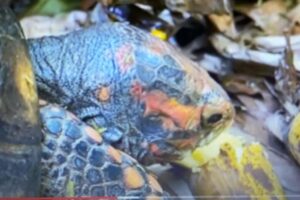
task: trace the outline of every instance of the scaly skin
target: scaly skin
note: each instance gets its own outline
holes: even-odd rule
[[[47,37],[28,41],[31,56],[35,70],[36,78],[41,97],[64,106],[85,122],[96,128],[100,127],[106,130],[102,133],[104,140],[110,142],[116,147],[128,153],[144,164],[162,161],[168,162],[181,156],[181,150],[194,148],[200,140],[210,141],[231,123],[234,113],[233,108],[227,96],[220,86],[210,78],[206,71],[166,43],[149,35],[142,31],[127,24],[114,23],[99,25],[58,37]]]
[[[40,111],[42,118],[44,139],[42,152],[41,175],[42,179],[41,196],[64,196],[68,195],[77,196],[114,196],[130,198],[148,199],[167,199],[166,193],[163,193],[162,189],[154,177],[148,174],[133,158],[103,142],[101,136],[93,129],[85,124],[69,112],[56,105],[48,105],[41,108]]]

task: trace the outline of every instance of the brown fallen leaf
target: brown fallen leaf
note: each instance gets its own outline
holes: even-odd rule
[[[279,35],[283,33],[283,31],[289,27],[290,21],[284,15],[287,13],[288,9],[288,5],[286,1],[282,0],[271,0],[263,2],[260,4],[253,4],[249,5],[245,8],[241,8],[243,6],[239,6],[241,11],[243,11],[250,17],[254,20],[256,26],[260,27],[264,31],[266,35]]]
[[[281,65],[281,67],[276,71],[275,78],[276,81],[275,88],[283,106],[284,108],[286,104],[289,104],[295,108],[290,110],[286,108],[287,114],[293,116],[299,112],[300,98],[300,77],[298,73],[294,64],[294,53],[292,49],[291,48],[291,44],[289,36],[286,36],[287,41],[287,45],[285,53],[285,58]]]
[[[184,12],[196,13],[205,14],[217,13],[218,14],[227,14],[231,13],[232,9],[232,0],[221,0],[223,1],[217,0],[165,0],[166,6],[170,9],[175,11]]]
[[[86,10],[88,10],[92,7],[97,3],[97,0],[81,0],[81,7],[80,5],[81,9]]]
[[[280,64],[283,57],[281,54],[275,54],[263,51],[254,50],[247,47],[245,45],[231,39],[221,34],[217,34],[210,35],[210,40],[215,49],[222,55],[226,57],[227,58],[232,59],[233,62],[237,61],[238,62],[242,62],[242,64],[252,63],[253,67],[256,67],[257,64],[269,68],[268,70],[272,72],[271,76],[273,76],[273,72]],[[256,72],[252,67],[248,69],[254,73]]]
[[[291,22],[290,27],[290,32],[292,35],[296,35],[300,34],[300,4],[298,5],[293,8],[287,13],[287,17],[289,18]]]
[[[219,15],[217,14],[209,14],[208,17],[209,19],[212,23],[217,29],[218,31],[223,33],[231,38],[235,38],[239,35],[238,34],[235,27],[234,21],[232,15],[226,14]]]
[[[235,75],[230,75],[223,78],[222,83],[224,84],[222,84],[226,91],[227,91],[234,94],[243,94],[251,96],[254,96],[261,95],[259,90],[255,82],[255,79],[252,77],[244,75],[238,74],[233,74]]]

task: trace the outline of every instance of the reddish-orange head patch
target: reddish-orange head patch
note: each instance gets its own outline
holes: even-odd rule
[[[99,88],[97,96],[98,96],[98,100],[102,102],[108,101],[110,97],[110,88],[106,86],[105,87],[101,87]]]
[[[152,114],[163,114],[163,115],[168,117],[174,121],[179,127],[185,130],[192,129],[197,126],[200,122],[201,118],[202,107],[189,106],[183,105],[174,99],[170,98],[164,93],[160,91],[156,90],[155,91],[151,91],[143,94],[141,98],[141,99],[145,104],[146,108],[145,109],[145,116]],[[170,126],[170,122],[165,122],[167,123],[169,127]]]

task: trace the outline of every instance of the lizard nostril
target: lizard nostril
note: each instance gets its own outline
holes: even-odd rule
[[[219,113],[214,113],[216,114],[213,114],[207,118],[207,123],[210,124],[214,124],[218,122],[222,119],[223,115]]]

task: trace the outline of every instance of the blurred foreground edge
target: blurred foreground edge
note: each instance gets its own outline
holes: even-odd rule
[[[116,200],[119,198],[117,197],[107,197],[102,196],[104,197],[37,197],[33,198],[29,197],[21,198],[23,197],[13,198],[0,198],[0,200]]]
[[[0,200],[115,200],[120,199],[117,197],[27,197],[21,198],[23,197],[13,198],[9,198],[5,197],[7,198],[0,198]]]
[[[40,186],[40,171],[41,149],[41,139],[42,135],[38,107],[38,101],[36,85],[33,71],[25,40],[20,26],[13,12],[8,8],[4,7],[0,7],[0,98],[0,197],[34,197],[39,196]]]

